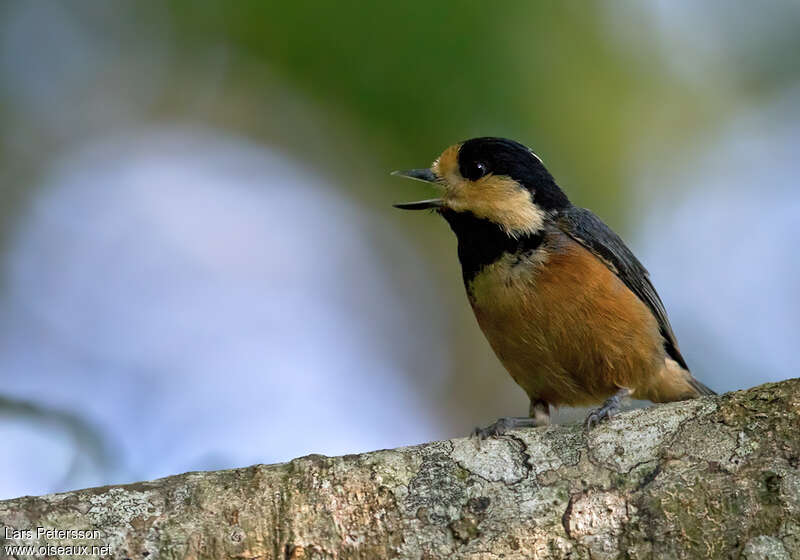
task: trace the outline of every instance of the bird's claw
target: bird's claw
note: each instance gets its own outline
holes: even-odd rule
[[[514,425],[511,418],[500,418],[494,423],[484,428],[476,427],[470,436],[481,441],[493,436],[500,436],[510,429],[514,427]]]
[[[620,397],[614,396],[605,401],[605,402],[601,407],[590,411],[585,421],[585,427],[587,431],[590,430],[605,420],[609,420],[620,410]]]
[[[504,417],[497,420],[496,422],[485,428],[476,428],[472,433],[472,437],[477,438],[479,442],[492,436],[499,436],[504,434],[510,430],[520,428],[531,428],[546,424],[541,417],[536,418],[530,417]]]

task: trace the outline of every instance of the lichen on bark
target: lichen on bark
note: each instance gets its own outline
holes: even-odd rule
[[[154,481],[0,502],[0,525],[14,529],[98,529],[101,538],[80,540],[4,539],[1,545],[109,545],[112,558],[199,559],[498,558],[800,558],[800,380],[791,380],[717,397],[653,407],[622,414],[587,434],[580,426],[559,426],[517,431],[481,442],[459,439],[343,457],[306,456],[287,463],[213,472],[184,474]]]

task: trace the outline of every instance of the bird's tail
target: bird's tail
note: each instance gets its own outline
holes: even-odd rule
[[[633,398],[641,398],[661,403],[691,399],[709,395],[717,395],[714,391],[693,377],[689,370],[685,369],[674,360],[667,358],[662,369],[653,377],[652,382],[642,391],[638,389]]]
[[[689,378],[688,381],[691,386],[700,396],[717,395],[717,393],[705,385],[689,374]]]

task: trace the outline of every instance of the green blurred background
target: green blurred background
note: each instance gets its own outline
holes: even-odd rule
[[[796,281],[797,138],[800,127],[800,8],[796,2],[502,2],[130,2],[6,0],[0,4],[0,245],[3,250],[0,319],[1,432],[6,443],[0,490],[2,497],[166,475],[177,471],[277,461],[308,452],[344,453],[460,435],[499,416],[525,413],[527,400],[498,364],[474,322],[463,292],[452,235],[440,219],[392,211],[392,202],[429,196],[424,185],[388,177],[389,170],[428,165],[445,146],[474,136],[505,135],[533,147],[575,203],[593,209],[629,241],[652,272],[697,377],[721,392],[790,375],[795,361],[786,353],[798,340]],[[762,255],[741,266],[749,237]],[[245,213],[253,228],[229,234]],[[333,302],[336,306],[322,323],[314,311]],[[228,393],[217,385],[227,379],[242,389]]]

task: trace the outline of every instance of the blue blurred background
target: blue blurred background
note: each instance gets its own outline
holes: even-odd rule
[[[720,392],[797,375],[795,350],[800,344],[800,224],[800,3],[789,0],[756,5],[743,1],[665,1],[596,3],[358,2],[134,2],[6,0],[0,4],[0,434],[0,498],[158,477],[186,471],[282,461],[307,453],[344,454],[464,435],[474,426],[527,411],[527,400],[499,365],[472,318],[461,284],[453,237],[441,219],[392,211],[390,203],[428,195],[425,186],[388,177],[390,169],[426,166],[448,144],[479,135],[508,136],[534,147],[575,203],[592,208],[625,237],[653,274],[688,361],[699,378]],[[562,422],[579,412],[559,411]]]

